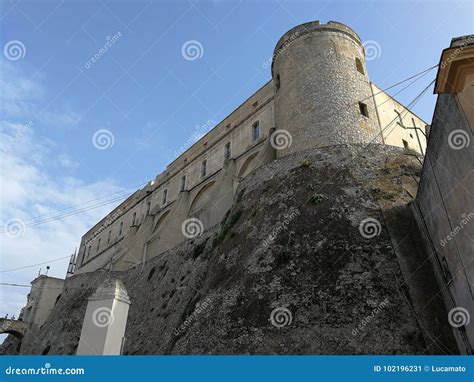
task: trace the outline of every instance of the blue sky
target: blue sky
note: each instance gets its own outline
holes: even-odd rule
[[[142,184],[157,175],[201,126],[222,120],[243,101],[270,79],[269,60],[278,37],[297,24],[313,20],[342,22],[354,28],[364,42],[369,42],[377,48],[376,56],[367,63],[370,79],[381,87],[386,87],[438,63],[441,51],[450,44],[450,38],[474,32],[474,1],[367,1],[159,1],[155,0],[133,1],[6,1],[1,2],[1,43],[4,50],[0,58],[1,78],[1,136],[3,144],[0,212],[2,225],[19,222],[27,225],[35,217]],[[0,235],[1,252],[0,271],[25,266],[69,255],[79,243],[81,235],[112,207],[114,203],[60,220],[21,229],[18,235]],[[25,301],[27,289],[0,286],[0,314],[16,314]],[[38,274],[39,266],[18,271],[0,273],[0,281],[27,284]],[[435,70],[396,97],[408,104],[435,76]],[[430,91],[415,108],[415,112],[430,123],[436,97]],[[64,277],[67,260],[51,263],[51,275]],[[183,55],[183,46],[191,40],[198,48],[198,57]],[[103,141],[92,140],[105,130],[105,149],[98,149]],[[107,51],[101,52],[108,41]]]

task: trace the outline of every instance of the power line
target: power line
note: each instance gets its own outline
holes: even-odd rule
[[[68,210],[86,204],[118,194],[123,193],[131,189],[135,189],[140,188],[148,183],[149,182],[146,182],[141,184],[133,186],[128,187],[118,191],[99,197],[67,207],[55,210],[45,214],[34,216],[34,217],[23,220],[23,222],[27,222],[48,216],[59,212]]]
[[[54,262],[68,258],[72,257],[71,256],[72,255],[67,256],[58,258],[48,261],[36,264],[30,265],[12,269],[5,270],[1,270],[0,273],[3,273],[15,271],[38,266]]]

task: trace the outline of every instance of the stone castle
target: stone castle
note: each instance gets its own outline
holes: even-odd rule
[[[434,90],[438,97],[431,127],[368,79],[363,43],[353,30],[337,21],[321,25],[318,21],[302,24],[285,33],[276,44],[271,65],[272,79],[175,160],[152,181],[125,200],[84,235],[78,253],[72,257],[65,281],[41,275],[35,280],[19,320],[0,319],[0,332],[11,334],[0,348],[0,352],[27,354],[473,354],[474,337],[474,244],[474,205],[472,195],[474,104],[474,35],[455,38],[442,53]]]
[[[171,163],[167,168],[145,187],[132,195],[100,221],[83,236],[76,262],[75,273],[91,272],[98,269],[125,270],[173,247],[198,232],[218,224],[230,208],[240,181],[254,169],[275,159],[303,150],[341,144],[362,144],[377,143],[405,148],[422,155],[426,149],[425,122],[370,81],[366,67],[364,47],[358,35],[346,25],[336,22],[320,23],[316,21],[299,25],[283,35],[275,47],[272,64],[272,79],[202,138]]]

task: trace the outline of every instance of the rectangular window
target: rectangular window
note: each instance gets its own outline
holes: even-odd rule
[[[231,157],[231,143],[229,142],[225,145],[224,150],[224,158],[225,160],[229,160]]]
[[[180,191],[184,191],[186,186],[186,177],[184,174],[181,178],[180,189]]]
[[[207,173],[207,160],[204,160],[201,164],[201,178],[202,178],[206,177]]]
[[[97,242],[97,252],[98,252],[100,247],[100,243],[101,239],[99,238]]]
[[[162,205],[165,205],[167,201],[167,196],[168,190],[166,189],[163,190],[162,201]]]
[[[255,141],[259,139],[260,137],[260,130],[259,121],[256,121],[252,126],[252,140]]]
[[[359,106],[360,112],[363,116],[368,117],[369,117],[368,108],[366,104],[361,102],[359,102]]]
[[[151,210],[151,200],[148,200],[147,203],[147,211],[146,213],[147,215],[150,214]]]
[[[132,221],[132,225],[133,227],[136,223],[136,212],[134,212],[133,215]]]
[[[108,232],[108,237],[107,244],[109,244],[111,239],[111,231]]]
[[[123,232],[123,222],[120,223],[119,236],[121,236]]]

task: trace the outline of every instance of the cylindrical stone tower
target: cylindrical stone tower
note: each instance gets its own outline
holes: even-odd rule
[[[283,35],[278,42],[274,51],[272,66],[272,75],[275,88],[275,128],[286,130],[290,133],[292,140],[291,146],[277,152],[279,156],[311,148],[350,143],[381,143],[380,130],[366,69],[364,48],[358,35],[346,25],[332,21],[322,25],[317,21],[299,25]]]

